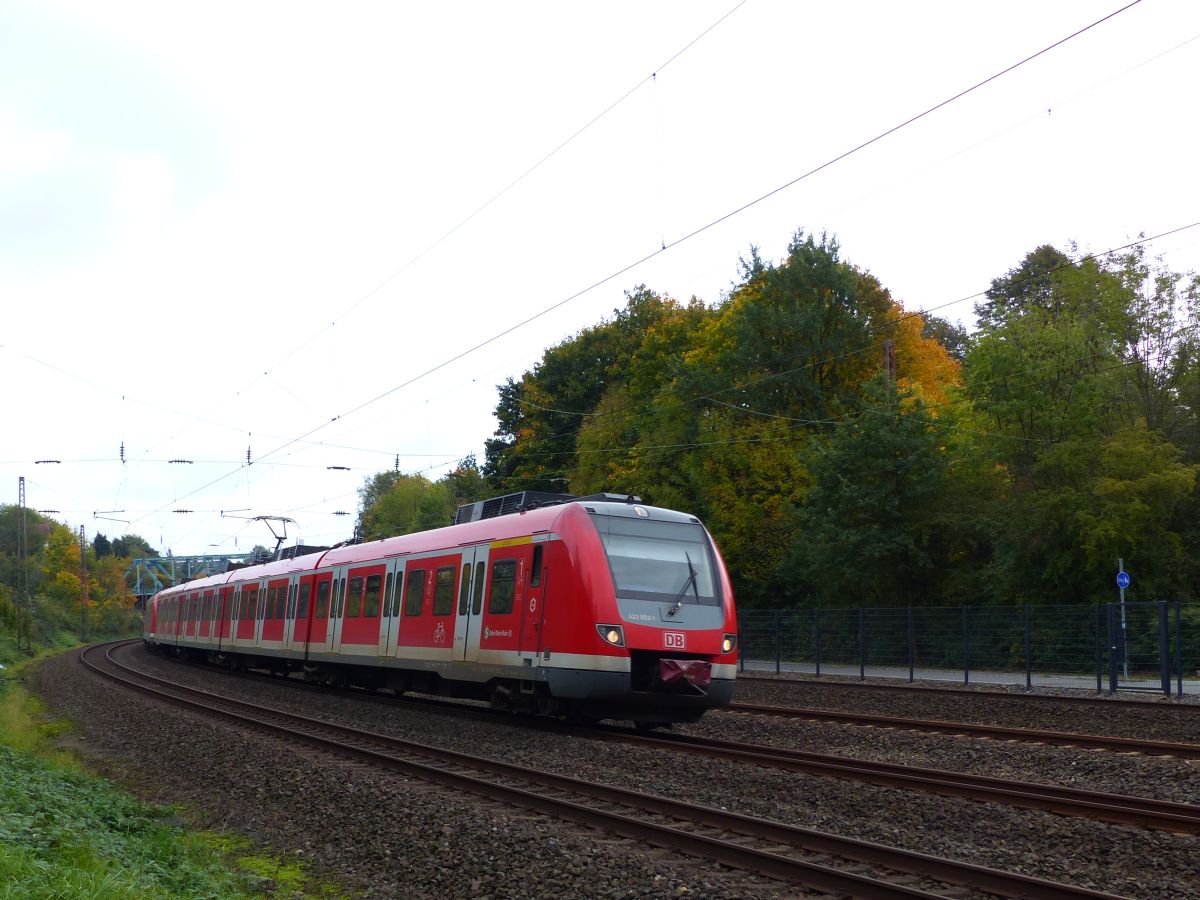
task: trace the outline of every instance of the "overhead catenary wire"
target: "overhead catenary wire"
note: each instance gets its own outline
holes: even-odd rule
[[[332,422],[350,415],[356,412],[364,406],[368,405],[372,402],[375,402],[373,401],[368,401],[367,403],[348,411],[344,413],[339,416],[337,416],[330,420]],[[740,210],[736,210],[733,212],[722,218],[728,218],[728,215],[732,215],[741,210],[742,209],[748,208],[748,206],[744,207],[738,209]],[[612,276],[610,277],[617,277],[617,275],[621,274],[625,271],[628,271],[628,268],[621,270],[621,272],[616,273]],[[303,440],[303,435],[301,438],[297,439],[291,439],[288,444],[296,442],[298,440]],[[672,246],[679,243],[679,242],[686,239],[686,237],[681,239],[677,241],[672,244]],[[407,382],[405,383],[407,384],[398,386],[396,389],[397,390],[401,387],[405,386],[409,383],[411,383],[412,382]],[[792,184],[796,182],[794,180],[793,182],[789,182],[788,185],[784,185],[783,187],[786,187],[791,185]],[[1104,21],[1109,18],[1111,18],[1111,15],[1110,15],[1099,21]],[[943,105],[947,102],[951,102],[949,100],[947,101],[943,101],[943,103],[938,105],[940,106]],[[461,354],[457,357],[454,358],[456,359],[461,358],[461,356],[466,354]],[[1088,26],[1090,29],[1090,27],[1094,27],[1095,24],[1099,24],[1098,21],[1097,23],[1093,23],[1093,26]],[[1078,34],[1082,33],[1082,31],[1087,29],[1084,29],[1079,32],[1076,32],[1076,35]],[[775,193],[779,190],[783,189],[784,188],[780,188],[773,192],[771,193]],[[768,195],[764,195],[764,197],[759,199],[765,199],[766,196],[770,196],[769,193]],[[1004,74],[999,72],[997,76],[993,76],[993,79],[998,76],[1000,74]],[[807,174],[803,176],[800,178],[807,177]],[[700,232],[696,231],[698,232],[693,232],[693,235]],[[880,137],[884,136],[888,133],[884,133],[886,134],[880,136]],[[1130,8],[1128,7],[1124,7],[1123,9]],[[1133,4],[1129,4],[1129,6],[1135,5]],[[1034,57],[1029,57],[1030,60]],[[313,432],[308,432],[309,435]],[[1118,10],[1118,12],[1122,11],[1124,10]],[[1116,13],[1111,14],[1115,16]],[[1051,46],[1057,46],[1057,44],[1053,45]],[[981,82],[981,84],[985,83],[987,82]],[[915,121],[915,119],[911,120],[909,121]],[[499,337],[504,335],[500,335],[496,337]],[[324,427],[324,425],[320,426],[318,427]],[[863,145],[859,145],[862,146],[866,146],[865,144]],[[1040,52],[1045,52],[1045,50],[1044,50]],[[1035,54],[1036,55],[1034,56],[1039,55],[1041,54]],[[560,305],[562,304],[556,304],[557,305],[555,306]],[[453,360],[448,361],[451,362],[455,360]],[[1075,35],[1070,36],[1072,37],[1075,36]],[[815,171],[819,171],[817,170],[812,170]],[[705,226],[708,227],[712,227],[710,226]],[[375,398],[378,399],[382,399],[380,398]],[[954,99],[956,98],[952,98],[950,99]],[[902,126],[898,126],[896,127],[900,127]],[[797,179],[795,180],[799,180],[801,179]],[[716,221],[720,221],[722,220],[718,220]],[[609,280],[611,279],[607,279],[605,280]],[[1057,42],[1060,43],[1062,42]],[[1007,71],[1009,70],[1004,70]],[[936,108],[938,107],[933,107]],[[878,139],[877,137],[876,140]],[[812,173],[807,173],[810,174]],[[570,299],[572,298],[567,298]],[[329,423],[324,423],[327,424]]]
[[[130,395],[127,391],[120,390],[103,385],[97,381],[66,369],[61,366],[36,357],[0,343],[0,349],[5,349],[30,361],[101,391],[120,397],[122,401],[136,402],[158,411],[167,412],[181,418],[186,418],[195,423],[237,431],[246,431],[244,425],[230,424],[177,409]],[[1195,35],[1170,47],[1075,95],[1069,100],[1094,90],[1100,85],[1107,84],[1168,55],[1200,39],[1200,35]],[[716,27],[744,4],[744,0],[729,11],[695,39],[658,67],[658,71],[663,69]],[[391,455],[392,451],[373,448],[334,444],[326,441],[307,442],[315,446],[328,446],[340,449],[348,449],[360,452]],[[921,315],[957,304],[983,295],[982,292],[936,306],[914,311],[908,315]],[[603,115],[629,96],[648,79],[643,79],[603,112],[590,121],[585,128],[599,120]],[[288,440],[284,435],[264,433],[263,437],[278,440]],[[566,414],[591,415],[567,410],[554,410]],[[169,437],[167,441],[173,440],[183,433],[184,429]],[[565,142],[543,160],[547,159],[564,146]],[[122,461],[124,461],[124,442],[121,443]],[[415,457],[428,455],[420,453],[407,454]],[[1175,232],[1167,232],[1155,237],[1161,237]],[[153,448],[142,451],[143,455],[150,452]],[[1175,231],[1181,231],[1192,226],[1185,226]],[[1106,252],[1115,252],[1121,248],[1115,248]],[[582,128],[572,139],[582,133]],[[525,404],[534,405],[526,401],[520,401]],[[647,77],[652,80],[655,73]],[[116,500],[119,502],[120,488]]]
[[[496,193],[468,215],[422,250],[318,331],[292,350],[239,390],[239,394],[311,344],[407,271],[518,185],[648,83],[653,84],[657,75],[689,50],[743,6],[748,0],[740,1],[683,47],[654,69],[651,75],[644,77]]]
[[[877,352],[882,348],[882,342],[877,342],[829,356],[823,356],[789,369],[772,372],[750,380],[713,391],[702,392],[682,401],[683,406],[703,400],[729,405],[715,399],[716,396],[734,391],[742,391],[775,379],[793,375],[808,369],[835,363],[841,360],[868,353]],[[1199,227],[1200,220],[1147,237],[1140,237],[1136,240],[1051,267],[1045,271],[1014,281],[1017,285],[1130,249],[1141,246]],[[986,296],[989,288],[934,306],[906,313],[868,328],[868,333],[876,333],[891,329],[908,320],[925,316],[936,310]],[[550,412],[587,418],[599,418],[611,416],[612,412],[582,412],[550,408],[531,403],[527,404]],[[571,430],[548,435],[549,440],[575,433]],[[642,404],[639,408],[642,412],[650,408],[650,404]]]
[[[1097,27],[1139,4],[1142,0],[1133,1],[939,102],[800,175],[649,253],[493,335],[313,428],[266,455],[278,452],[295,441],[307,438],[334,422],[354,414],[470,355],[611,281],[635,269],[656,257],[696,237],[712,228],[903,129]]]
[[[699,400],[707,400],[744,413],[793,421],[808,425],[834,424],[845,417],[856,413],[869,414],[871,410],[852,411],[832,419],[804,419],[760,412],[744,404],[739,405],[717,400],[711,395],[753,386],[773,378],[795,373],[811,366],[826,364],[835,360],[860,353],[878,349],[879,343],[845,353],[811,361],[802,366],[783,372],[775,372],[751,382],[696,396],[684,403],[690,403]],[[626,447],[597,448],[586,450],[561,451],[545,453],[538,452],[527,454],[525,458],[538,458],[557,455],[627,452],[660,452],[722,445],[726,443],[743,443],[770,440],[794,439],[805,435],[797,434],[782,438],[741,438],[725,441],[694,442],[681,444],[647,445],[643,444]],[[1123,245],[1083,256],[1066,262],[1031,276],[1024,280],[1043,277],[1057,271],[1141,245],[1199,226],[1199,221],[1157,234],[1141,238]],[[906,314],[873,327],[875,331],[894,326],[903,320],[927,313],[941,307],[935,306],[924,310]],[[324,464],[287,463],[279,460],[261,463],[273,467],[318,468]],[[442,467],[454,458],[460,458],[461,454],[446,454],[446,460],[416,471],[430,471]],[[1009,439],[1024,439],[1016,435],[984,432],[973,429],[976,433]],[[106,458],[88,460],[65,459],[65,463],[88,462],[111,462]],[[987,291],[981,291],[950,303],[984,296]],[[199,460],[200,463],[219,464],[230,462],[219,460]],[[311,507],[315,503],[293,507],[287,511],[296,511]],[[1003,379],[1019,378],[1023,373],[1008,373]],[[1080,362],[1084,357],[1065,361],[1062,366]],[[949,404],[925,404],[926,410]],[[1136,362],[1131,360],[1113,368],[1119,368]],[[160,463],[169,464],[171,460],[161,458]],[[424,456],[428,454],[415,453],[408,456]],[[1092,354],[1085,358],[1094,358],[1100,354]],[[562,413],[569,412],[564,410],[549,410]],[[952,403],[963,402],[964,398],[960,398]],[[131,513],[142,512],[134,509]]]

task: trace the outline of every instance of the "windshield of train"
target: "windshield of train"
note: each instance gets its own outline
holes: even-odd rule
[[[720,601],[713,556],[707,534],[699,524],[659,521],[611,516],[595,515],[590,517],[597,528],[607,555],[618,597],[660,601],[718,605]]]

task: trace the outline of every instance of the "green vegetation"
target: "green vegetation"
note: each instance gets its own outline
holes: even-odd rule
[[[85,772],[70,754],[54,749],[54,739],[68,728],[67,723],[47,721],[44,708],[11,678],[0,683],[0,898],[47,898],[113,900],[124,898],[247,898],[268,895],[338,897],[333,887],[311,881],[296,862],[253,852],[248,840],[224,834],[187,832],[165,821],[174,811],[144,804]]]
[[[693,512],[704,520],[723,549],[742,608],[932,607],[1087,604],[1110,600],[1117,558],[1135,575],[1128,600],[1200,600],[1200,278],[1173,272],[1139,248],[1092,259],[1042,246],[993,282],[976,309],[981,327],[972,334],[933,315],[908,313],[873,275],[843,259],[836,240],[797,233],[778,264],[751,253],[738,284],[717,303],[680,302],[638,286],[612,317],[549,349],[530,371],[499,386],[498,428],[466,493],[453,482],[380,475],[361,492],[368,537],[440,524],[456,502],[519,489],[632,492],[648,502]],[[885,371],[886,343],[894,351],[895,371]],[[423,502],[437,514],[417,514]]]
[[[82,564],[87,584],[81,577],[81,555],[78,535],[57,521],[29,509],[21,510],[19,506],[0,505],[0,664],[16,659],[16,649],[32,652],[37,648],[65,648],[76,644],[84,634],[90,639],[133,635],[140,631],[141,617],[135,606],[136,599],[123,577],[133,555],[155,554],[141,537],[130,534],[111,542],[101,534],[82,550]],[[22,520],[24,524],[24,566],[20,552]]]

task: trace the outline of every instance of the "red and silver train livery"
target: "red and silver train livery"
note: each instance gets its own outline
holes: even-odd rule
[[[147,604],[143,638],[154,649],[170,649],[230,666],[302,672],[312,680],[485,699],[509,708],[590,719],[619,718],[646,725],[695,720],[707,709],[730,702],[736,673],[737,626],[731,585],[719,552],[699,520],[687,514],[601,496],[270,562],[196,580],[158,593]]]

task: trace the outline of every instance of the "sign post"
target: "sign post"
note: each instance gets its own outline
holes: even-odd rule
[[[1127,628],[1125,598],[1125,589],[1130,586],[1131,580],[1129,574],[1124,571],[1123,559],[1118,558],[1118,571],[1116,582],[1119,589],[1121,640],[1124,678],[1127,682],[1129,677],[1127,645]]]

